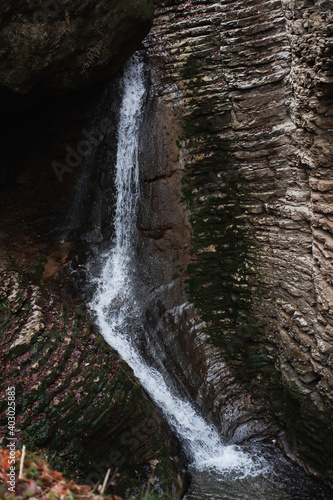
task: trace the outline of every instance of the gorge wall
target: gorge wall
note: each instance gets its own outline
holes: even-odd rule
[[[144,194],[140,217],[142,257],[155,288],[155,299],[147,309],[147,324],[159,328],[176,371],[182,371],[186,386],[190,385],[199,405],[203,402],[228,439],[238,442],[257,433],[275,434],[280,424],[287,431],[279,434],[279,442],[292,457],[328,483],[332,482],[332,359],[333,353],[331,261],[332,257],[331,197],[332,127],[332,6],[330,2],[269,0],[265,1],[165,1],[156,2],[155,23],[146,43],[152,69],[151,116],[146,127],[153,131],[154,145],[150,138],[143,142],[143,152],[146,156],[146,168],[143,174]],[[185,279],[190,299],[198,308],[196,312],[187,302],[182,283]],[[218,350],[206,344],[207,335]],[[219,355],[220,349],[224,352],[224,362]],[[200,325],[198,314],[206,321]]]
[[[83,264],[86,258],[86,244],[101,240],[100,214],[102,210],[112,212],[113,171],[105,157],[114,154],[118,112],[121,100],[116,83],[90,85],[113,74],[137,48],[152,24],[152,2],[100,2],[22,1],[0,6],[2,26],[0,113],[7,126],[1,135],[0,186],[0,364],[1,368],[0,415],[0,443],[6,447],[8,435],[6,387],[15,387],[16,403],[16,435],[18,447],[26,444],[28,449],[50,454],[53,466],[90,483],[102,482],[108,469],[120,471],[112,491],[123,495],[127,489],[135,495],[151,474],[150,460],[154,460],[165,491],[170,490],[177,473],[170,456],[175,453],[163,424],[148,401],[132,371],[109,347],[87,318],[78,292],[84,280]],[[107,184],[112,195],[102,204],[99,194]],[[108,239],[112,231],[111,224],[106,230]],[[88,165],[96,167],[88,173]]]
[[[134,479],[133,467],[140,469],[152,459],[166,457],[164,431],[157,416],[142,394],[142,389],[128,365],[117,357],[78,309],[68,304],[36,285],[26,282],[26,277],[16,271],[0,268],[1,288],[1,305],[0,324],[2,333],[1,340],[1,388],[0,419],[1,425],[0,438],[3,445],[8,437],[6,387],[14,387],[16,402],[16,427],[15,436],[20,444],[25,444],[29,450],[41,450],[45,453],[53,453],[53,465],[72,474],[89,483],[102,482],[108,468],[121,470],[117,491],[123,491],[130,486]]]
[[[333,480],[331,411],[333,378],[332,253],[331,163],[332,159],[332,2],[328,0],[155,0],[155,23],[145,43],[151,80],[141,138],[142,192],[139,216],[140,239],[137,251],[146,294],[143,299],[147,332],[154,331],[155,348],[175,372],[200,409],[216,422],[227,442],[241,442],[252,437],[278,437],[281,446],[306,469],[330,484]],[[78,227],[70,235],[81,243],[53,244],[54,230],[70,209],[80,178],[79,169],[64,170],[61,183],[51,164],[55,160],[66,166],[67,145],[75,150],[84,137],[82,130],[95,130],[87,103],[96,103],[105,90],[99,85],[55,98],[49,96],[92,84],[112,74],[137,46],[151,24],[151,3],[133,0],[117,17],[103,17],[109,3],[74,2],[58,2],[60,18],[53,14],[33,22],[40,5],[21,1],[0,11],[7,28],[2,35],[6,51],[0,59],[3,77],[0,93],[8,126],[3,138],[0,176],[2,220],[0,225],[1,327],[5,335],[2,356],[5,377],[24,390],[31,388],[22,404],[22,428],[41,447],[51,437],[55,448],[62,448],[65,439],[76,444],[77,460],[86,459],[85,450],[108,461],[104,435],[92,423],[106,424],[109,440],[116,439],[120,428],[127,432],[134,428],[138,454],[132,453],[133,463],[154,458],[166,436],[129,370],[115,358],[99,338],[99,353],[89,343],[96,334],[81,321],[73,306],[67,314],[58,299],[41,292],[39,286],[43,271],[46,285],[55,290],[61,288],[68,300],[79,302],[76,289],[65,273],[76,275],[74,283],[82,283],[82,269],[76,264],[87,257],[80,246],[101,241],[107,229],[101,228],[96,214],[109,209],[98,197],[110,180],[103,166],[106,150],[114,147],[115,122],[108,145],[100,144],[100,155],[94,159]],[[48,403],[56,398],[70,420],[78,418],[70,412],[81,408],[91,426],[81,443],[83,425],[63,437],[61,425],[54,421],[54,410],[45,413]],[[30,325],[32,334],[16,353],[18,363],[14,365],[10,349],[25,331],[24,323]],[[32,61],[29,72],[22,68],[22,44],[30,45]],[[137,425],[148,416],[157,423],[154,432],[141,432]],[[37,380],[38,359],[48,353],[50,357],[41,369],[46,381]],[[49,362],[60,355],[65,359],[56,366],[57,386]],[[59,67],[70,62],[67,73],[57,79]],[[49,276],[70,260],[63,275]],[[117,18],[122,29],[115,45],[112,30],[118,31]],[[87,14],[93,14],[87,27],[79,23]],[[101,401],[105,407],[102,421],[97,418]],[[84,384],[92,382],[91,396],[85,394]],[[122,413],[123,398],[114,403],[119,394],[129,402]],[[48,100],[31,107],[42,94]],[[77,366],[70,361],[71,352],[78,356]],[[134,417],[129,430],[126,421],[130,414]],[[148,436],[146,449],[139,438]],[[51,307],[61,316],[53,320]],[[104,18],[95,26],[94,15]],[[36,313],[40,323],[30,322]],[[70,339],[65,332],[67,327],[73,334]]]

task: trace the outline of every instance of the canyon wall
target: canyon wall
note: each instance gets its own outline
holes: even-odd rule
[[[36,284],[28,283],[27,277],[13,270],[3,269],[3,261],[0,265],[1,290],[0,294],[1,362],[0,421],[0,441],[5,447],[8,433],[6,388],[14,387],[16,424],[14,432],[18,444],[25,444],[28,450],[53,454],[53,466],[76,477],[87,484],[102,482],[108,469],[120,471],[113,490],[121,494],[129,488],[140,488],[140,477],[144,481],[149,470],[149,460],[157,460],[159,472],[166,482],[164,486],[167,490],[175,468],[169,458],[170,442],[158,417],[144,396],[140,384],[127,364],[119,359],[77,307],[64,302]],[[133,470],[134,466],[139,473],[135,476]]]
[[[160,328],[160,337],[166,344],[176,371],[184,371],[184,381],[202,405],[202,399],[229,440],[239,441],[256,433],[274,434],[280,425],[279,442],[292,457],[328,483],[332,482],[332,359],[333,353],[332,324],[332,226],[331,222],[332,150],[332,2],[279,0],[222,1],[156,1],[155,24],[146,42],[152,73],[150,118],[145,126],[153,134],[142,145],[147,165],[143,173],[144,200],[140,215],[143,261],[147,262],[146,273],[155,284],[155,302],[149,304],[147,322]],[[206,344],[207,336],[218,349]],[[198,308],[193,309],[186,297]],[[187,295],[182,284],[185,280]]]
[[[1,81],[0,96],[2,117],[6,124],[0,139],[2,153],[0,163],[0,364],[1,368],[0,415],[0,442],[6,447],[8,435],[6,387],[15,387],[16,403],[16,434],[18,447],[25,443],[28,449],[51,454],[53,466],[76,476],[88,483],[102,482],[108,469],[120,471],[112,491],[123,495],[127,489],[140,490],[151,474],[150,460],[158,461],[156,472],[162,480],[165,492],[178,475],[172,457],[175,452],[162,422],[148,401],[132,371],[109,347],[87,318],[80,294],[85,276],[83,265],[87,255],[87,244],[102,240],[101,230],[109,243],[112,232],[113,171],[118,113],[121,100],[119,81],[114,80],[107,84],[90,85],[114,73],[137,47],[149,29],[152,19],[152,2],[118,2],[51,2],[18,2],[0,6],[2,25]],[[101,212],[109,212],[109,218],[101,223]],[[102,201],[101,192],[107,188],[111,191]]]
[[[241,442],[252,437],[278,437],[280,445],[305,468],[328,483],[332,483],[332,389],[333,335],[331,267],[332,253],[331,175],[332,147],[332,0],[158,0],[155,4],[155,23],[145,43],[151,81],[141,139],[142,193],[139,217],[140,240],[138,247],[146,330],[154,332],[155,347],[203,412],[216,422],[227,442]],[[83,363],[92,333],[76,319],[74,308],[66,319],[75,330],[69,341],[61,317],[53,321],[50,306],[60,313],[64,306],[38,289],[45,262],[57,269],[69,259],[84,259],[80,249],[50,244],[55,229],[73,207],[72,201],[81,187],[80,169],[67,165],[68,147],[75,150],[86,137],[82,130],[97,130],[100,124],[92,121],[86,102],[93,103],[104,90],[97,86],[50,100],[50,95],[89,85],[112,74],[138,45],[151,24],[151,3],[134,0],[113,19],[107,3],[73,2],[57,2],[21,2],[2,8],[4,53],[0,57],[3,78],[0,93],[8,127],[2,138],[0,176],[2,219],[0,225],[2,280],[2,329],[6,334],[2,361],[12,361],[10,352],[26,322],[32,327],[31,346],[23,342],[19,363],[6,368],[5,376],[25,390],[21,368],[32,391],[22,405],[22,424],[28,436],[31,425],[39,447],[52,435],[56,446],[63,446],[62,426],[55,435],[54,411],[44,416],[46,404],[59,393],[68,412],[81,407],[88,413],[89,398],[79,384],[91,380],[84,366],[77,366],[74,382],[70,380],[70,352],[76,352]],[[104,388],[107,408],[113,394],[137,394],[133,425],[151,411],[130,373],[113,355],[106,361],[107,348],[100,343],[101,353],[91,352],[93,395],[97,402],[89,418],[94,421]],[[111,181],[103,166],[106,150],[114,148],[115,118],[108,146],[102,148],[88,179],[78,226],[71,235],[85,244],[102,241],[101,212],[109,212],[99,195]],[[44,387],[30,363],[46,353],[66,356],[58,366],[59,388],[54,387],[47,359]],[[118,391],[115,377],[99,386],[99,370],[112,372],[112,359],[120,370],[126,389]],[[97,449],[92,448],[93,424],[80,452],[85,449],[103,456],[107,454],[101,433]],[[158,452],[151,440],[147,450],[141,449],[145,459]],[[58,176],[52,165],[54,160],[66,167]],[[72,428],[70,439],[77,444],[77,429]],[[119,430],[108,423],[109,437]],[[82,280],[80,266],[76,266],[77,283]],[[122,426],[129,415],[124,413],[117,422]],[[28,322],[36,312],[40,323]],[[31,107],[42,96],[48,100]],[[59,344],[56,350],[50,331]],[[88,15],[88,25],[79,24]],[[71,283],[66,297],[71,299]],[[79,379],[81,368],[86,380]],[[103,415],[109,421],[109,408]],[[34,15],[42,10],[44,17]]]

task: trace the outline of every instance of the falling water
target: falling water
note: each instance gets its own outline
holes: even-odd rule
[[[213,475],[215,484],[221,493],[200,492],[198,496],[189,496],[188,498],[247,498],[258,499],[312,498],[316,497],[275,496],[275,485],[264,497],[258,494],[258,485],[252,488],[245,482],[242,492],[224,495],[226,478],[232,482],[270,476],[274,476],[271,463],[257,448],[246,451],[237,446],[227,446],[223,444],[216,428],[205,421],[189,400],[185,400],[170,380],[167,373],[161,373],[153,366],[147,365],[139,349],[139,336],[143,328],[141,320],[140,304],[136,301],[134,288],[135,262],[135,251],[137,235],[136,224],[137,205],[139,194],[139,172],[138,149],[140,123],[145,95],[144,65],[137,54],[125,66],[123,80],[123,97],[119,120],[116,177],[117,198],[115,220],[115,237],[111,248],[107,254],[102,257],[102,270],[97,280],[97,289],[91,305],[96,314],[96,320],[105,339],[133,369],[136,376],[161,410],[172,428],[177,433],[189,462],[198,475],[203,474],[206,481],[208,473]],[[223,477],[223,488],[217,486]]]

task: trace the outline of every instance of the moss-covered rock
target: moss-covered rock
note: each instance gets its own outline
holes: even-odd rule
[[[225,2],[217,8],[215,2],[172,2],[160,0],[152,35],[151,59],[164,69],[159,74],[160,95],[166,96],[178,113],[183,129],[177,142],[179,171],[185,166],[183,200],[189,210],[192,233],[190,264],[187,268],[187,281],[190,300],[197,306],[211,340],[220,350],[244,392],[250,392],[254,399],[266,400],[267,413],[273,414],[285,436],[279,440],[289,455],[332,487],[332,346],[331,233],[330,214],[332,182],[328,165],[331,152],[330,121],[327,115],[331,62],[329,47],[331,33],[326,27],[331,14],[327,6],[304,3],[302,8],[290,1],[284,3],[259,0],[252,2]],[[222,386],[222,394],[231,390]],[[290,77],[290,67],[297,68]],[[217,393],[213,404],[220,400]]]
[[[0,303],[1,345],[1,398],[0,407],[1,437],[4,444],[9,436],[6,411],[8,406],[6,388],[15,387],[16,413],[16,435],[19,445],[27,444],[30,449],[44,450],[50,454],[56,453],[55,466],[84,475],[85,479],[94,482],[102,480],[108,468],[120,470],[120,489],[125,490],[135,478],[134,469],[138,469],[151,460],[168,460],[170,449],[162,425],[153,409],[144,397],[140,384],[134,377],[131,369],[117,357],[91,325],[74,306],[64,306],[59,299],[37,286],[25,281],[24,277],[15,271],[1,271]],[[167,468],[170,473],[172,468],[169,461]]]
[[[225,127],[230,126],[230,113],[225,113],[222,118],[216,111],[218,96],[212,96],[206,90],[206,84],[202,76],[202,66],[206,58],[200,59],[190,48],[184,56],[181,72],[184,96],[186,100],[185,113],[182,122],[184,134],[179,141],[184,141],[189,151],[188,162],[185,166],[185,175],[183,179],[183,200],[189,209],[192,228],[191,262],[187,268],[188,277],[186,281],[190,298],[199,309],[207,325],[207,331],[212,342],[223,350],[227,359],[236,366],[242,361],[248,365],[248,350],[257,341],[260,329],[252,314],[254,301],[259,289],[254,286],[255,248],[245,211],[245,207],[251,203],[250,199],[240,172],[233,167],[232,152],[234,148],[232,136],[223,134]],[[247,372],[252,370],[249,365]]]

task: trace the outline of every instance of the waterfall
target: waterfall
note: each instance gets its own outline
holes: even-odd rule
[[[96,314],[96,320],[105,339],[133,369],[136,376],[163,412],[167,420],[181,439],[189,459],[200,469],[208,467],[238,470],[244,475],[248,472],[255,473],[254,460],[235,446],[224,446],[215,428],[207,423],[196,411],[189,401],[182,400],[180,396],[173,393],[162,375],[153,367],[147,365],[138,351],[136,333],[140,319],[139,307],[135,299],[132,280],[135,264],[134,252],[136,237],[136,211],[139,192],[139,173],[138,150],[140,119],[145,94],[144,75],[144,64],[136,54],[125,67],[123,79],[123,99],[119,117],[116,175],[117,198],[115,220],[115,239],[109,252],[105,257],[101,276],[97,279],[98,287],[91,305]]]
[[[308,497],[303,491],[289,495],[290,484],[282,486],[289,466],[283,457],[278,459],[276,450],[274,458],[268,458],[259,445],[242,446],[224,445],[216,428],[205,420],[198,412],[190,400],[186,400],[159,363],[154,366],[146,362],[140,351],[140,337],[144,328],[141,318],[140,301],[136,298],[135,287],[136,264],[135,253],[137,238],[136,222],[137,218],[137,204],[140,191],[139,182],[139,138],[140,124],[146,92],[144,74],[144,64],[137,54],[125,65],[122,83],[123,94],[118,127],[118,140],[116,168],[116,186],[117,194],[115,220],[115,236],[109,251],[101,257],[102,263],[100,275],[94,280],[97,286],[91,305],[97,323],[104,338],[132,368],[135,375],[163,413],[166,420],[179,438],[191,468],[197,477],[203,476],[199,496],[189,494],[188,498],[234,499],[287,499],[326,498],[310,493]],[[237,488],[230,489],[230,483],[238,484]],[[212,494],[208,492],[213,483],[215,488]],[[305,480],[300,478],[299,483]]]

